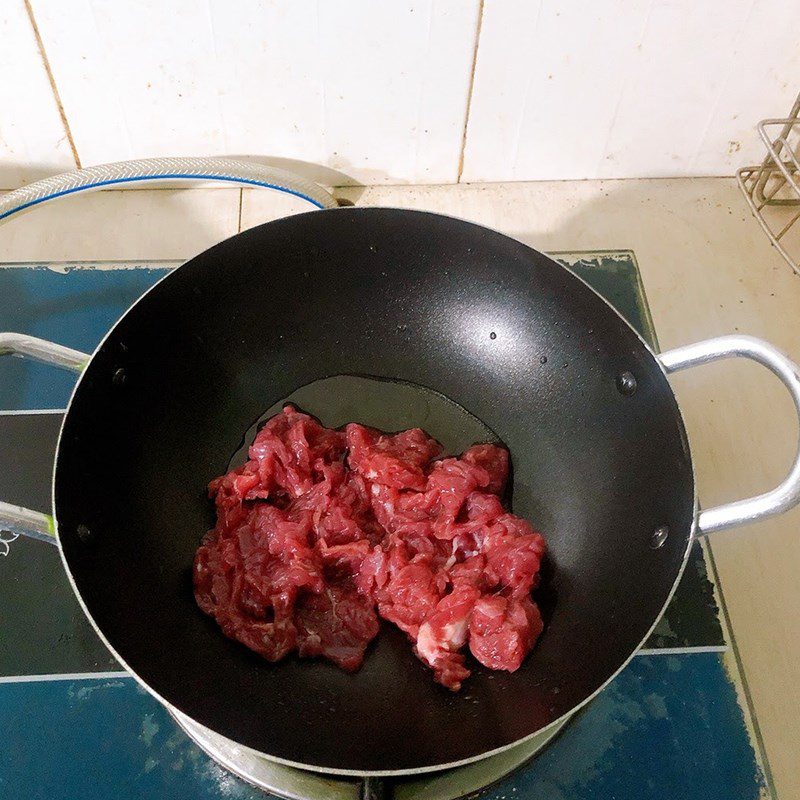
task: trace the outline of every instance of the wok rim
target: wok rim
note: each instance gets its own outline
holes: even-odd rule
[[[668,374],[656,352],[643,337],[608,300],[576,273],[550,256],[513,237],[482,224],[450,214],[388,206],[364,206],[313,210],[291,216],[296,219],[322,213],[400,212],[404,214],[441,217],[493,232],[543,256],[567,272],[595,295],[636,337],[664,376],[676,408],[679,433],[685,444],[693,490],[692,505],[692,522],[682,559],[665,602],[642,639],[620,665],[598,688],[569,710],[545,726],[521,738],[483,753],[453,762],[395,770],[363,770],[334,768],[294,761],[262,752],[221,734],[248,753],[299,770],[329,775],[361,778],[370,777],[402,777],[442,771],[481,761],[521,744],[557,725],[562,725],[594,699],[628,666],[652,634],[671,601],[687,565],[693,543],[697,540],[699,509],[694,461],[680,405],[670,382]],[[96,356],[120,325],[147,296],[181,269],[210,248],[205,248],[160,278],[127,308],[97,344],[79,375],[66,406],[58,435],[51,486],[51,500],[55,540],[70,586],[85,616],[105,647],[136,682],[170,712],[174,710],[194,721],[192,717],[167,700],[133,670],[110,643],[90,613],[78,588],[61,544],[56,501],[56,485],[64,431],[75,397],[83,380]],[[286,219],[282,217],[254,227],[261,228]],[[210,247],[239,236],[242,231]]]

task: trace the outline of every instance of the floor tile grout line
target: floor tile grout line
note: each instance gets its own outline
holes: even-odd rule
[[[110,671],[100,672],[38,674],[24,675],[0,676],[0,684],[43,682],[51,682],[71,680],[91,680],[109,678],[134,678],[132,674],[126,671]],[[663,648],[648,649],[644,648],[636,652],[634,656],[677,655],[697,655],[726,652],[727,646],[707,646]]]
[[[635,652],[634,656],[673,655],[688,655],[717,653],[719,654],[727,652],[730,648],[726,645],[699,645],[697,646],[682,646],[657,648],[641,648]]]
[[[482,28],[484,9],[484,0],[479,0],[479,6],[472,60],[470,72],[464,120],[456,181],[456,184],[460,184],[462,179],[467,138],[467,132],[471,111],[480,37]]]
[[[26,415],[49,414],[62,414],[66,413],[66,408],[45,408],[43,409],[0,409],[0,416],[19,416]]]
[[[720,604],[720,611],[724,619],[730,642],[730,649],[733,655],[741,681],[744,697],[763,765],[767,787],[772,800],[778,800],[777,793],[767,751],[756,712],[744,665],[731,622],[722,586],[713,553],[711,542],[707,540],[706,550]]]
[[[749,685],[729,614],[713,555],[710,537],[701,537],[699,540],[709,578],[713,587],[714,600],[718,609],[718,617],[723,628],[723,634],[733,658],[733,664],[728,665],[728,672],[736,672],[732,682],[735,686],[737,699],[747,727],[751,744],[756,752],[756,758],[764,774],[767,788],[771,800],[777,800],[777,796],[764,740],[762,735]]]
[[[79,673],[49,676],[11,676],[7,678],[0,677],[0,683],[29,682],[40,680],[77,679],[128,678],[133,677],[125,672],[102,672],[100,673]],[[702,646],[694,648],[644,648],[635,654],[645,656],[656,655],[685,654],[709,652],[725,652],[730,648],[714,646]],[[739,669],[744,685],[746,697],[762,756],[765,771],[769,773],[769,766],[754,711],[746,680],[737,649],[734,643],[734,649]],[[36,410],[0,411],[8,414],[63,413],[64,409],[34,409]],[[239,217],[238,230],[241,230],[242,199],[243,193],[240,189],[239,204]],[[771,780],[771,774],[767,778],[770,790],[774,793],[774,786]],[[637,275],[641,282],[641,276],[637,268]],[[716,582],[719,587],[718,578]]]
[[[724,637],[729,644],[726,644],[721,652],[731,651],[733,656],[746,705],[759,753],[760,761],[763,766],[768,790],[772,800],[778,800],[769,760],[746,675],[743,661],[740,654],[725,600],[721,582],[714,558],[710,540],[706,538],[701,544],[703,559],[710,573],[715,595],[719,601],[719,611]],[[655,322],[652,316],[642,274],[634,251],[630,249],[636,266],[636,274],[648,321],[651,327],[655,352],[660,354],[661,350],[656,331]]]
[[[133,679],[133,675],[126,671],[111,671],[101,672],[67,673],[61,673],[28,675],[0,676],[0,684],[10,684],[44,682],[53,682],[73,680],[80,680],[125,679]]]
[[[43,42],[30,0],[23,0],[29,20],[50,86],[71,152],[77,169],[81,169],[82,165],[55,79]]]

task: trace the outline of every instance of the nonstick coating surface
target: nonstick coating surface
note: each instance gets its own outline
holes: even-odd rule
[[[580,280],[545,256],[493,231],[449,217],[401,210],[348,208],[291,217],[242,233],[203,253],[163,280],[128,312],[103,343],[78,386],[63,429],[56,469],[55,500],[60,539],[69,571],[91,617],[115,652],[155,693],[202,725],[269,756],[319,769],[370,772],[429,769],[477,757],[531,735],[587,699],[622,666],[653,625],[670,594],[687,552],[694,512],[693,475],[683,427],[674,396],[654,357],[629,326]],[[513,454],[513,511],[531,520],[547,537],[551,555],[539,599],[549,620],[538,646],[515,675],[476,668],[460,694],[437,686],[399,631],[386,624],[358,674],[348,675],[326,662],[290,659],[272,666],[223,635],[196,607],[190,586],[193,551],[213,521],[204,486],[226,468],[245,431],[273,404],[320,378],[352,374],[406,381],[455,401],[499,436]],[[347,406],[358,420],[370,422],[382,405],[353,398]],[[395,428],[418,423],[444,439],[451,435],[411,409]],[[634,374],[638,387],[631,396],[619,392],[616,379],[623,370]],[[651,534],[665,524],[671,531],[663,548],[651,549]],[[319,392],[319,407],[307,409],[331,425],[330,406]]]

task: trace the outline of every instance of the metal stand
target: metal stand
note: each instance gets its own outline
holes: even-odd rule
[[[758,131],[767,149],[767,154],[761,165],[741,168],[737,172],[737,180],[753,213],[772,243],[795,272],[800,275],[800,237],[794,237],[798,241],[790,241],[789,232],[800,217],[800,97],[799,95],[788,117],[781,119],[768,119],[758,123]]]

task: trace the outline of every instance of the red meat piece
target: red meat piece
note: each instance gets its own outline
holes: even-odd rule
[[[390,578],[383,590],[373,593],[378,601],[378,608],[381,616],[397,625],[413,639],[417,636],[420,624],[434,611],[442,594],[434,573],[427,565],[419,563],[409,563],[398,569]]]
[[[478,536],[481,550],[486,557],[485,577],[490,588],[503,590],[507,594],[519,597],[527,595],[537,584],[541,562],[546,550],[545,540],[527,522],[511,514],[504,513],[485,525],[482,535]]]
[[[316,477],[324,464],[329,464],[342,456],[345,448],[345,438],[343,433],[325,428],[311,417],[287,406],[282,413],[274,416],[260,430],[249,450],[249,458],[255,463],[260,482],[260,497],[267,498],[269,493],[284,492],[291,497],[298,497],[312,488]]]
[[[346,671],[354,671],[362,664],[367,645],[378,634],[379,626],[373,603],[355,590],[333,585],[320,594],[305,595],[297,604],[295,613],[298,653],[302,657],[324,656]]]
[[[258,431],[245,464],[212,481],[208,488],[217,510],[217,524],[201,543],[195,557],[194,582],[196,600],[203,611],[216,619],[223,632],[273,662],[295,651],[301,656],[324,656],[349,672],[360,667],[370,641],[378,634],[378,615],[406,631],[418,657],[433,670],[435,680],[455,691],[469,675],[464,654],[467,645],[479,662],[492,669],[516,670],[542,631],[541,617],[529,594],[536,585],[546,543],[527,522],[507,512],[500,499],[509,474],[508,451],[493,444],[474,445],[459,458],[440,459],[441,446],[418,428],[390,435],[353,423],[343,432],[326,429],[311,417],[288,406]]]
[[[476,554],[452,565],[449,570],[449,576],[454,586],[461,584],[473,586],[481,590],[485,590],[486,586],[485,574],[486,560],[485,556],[481,554]]]
[[[367,479],[383,485],[401,489],[422,489],[425,485],[425,467],[441,453],[441,445],[420,429],[412,429],[394,434],[385,434],[352,422],[345,428],[349,466]]]
[[[456,523],[462,512],[468,499],[473,493],[487,489],[492,477],[485,469],[454,458],[448,458],[435,463],[428,477],[424,499],[433,521],[433,531],[435,536],[445,539],[452,539],[459,531],[459,527]]]
[[[479,590],[465,583],[456,587],[452,592],[441,599],[434,609],[420,626],[417,634],[415,651],[419,657],[433,668],[436,680],[452,690],[459,690],[462,681],[471,674],[464,666],[464,656],[459,651],[467,642],[470,620],[473,608],[480,595]]]
[[[465,451],[460,458],[468,464],[483,468],[489,474],[489,482],[487,486],[487,491],[498,495],[504,491],[509,475],[509,452],[504,448],[489,444],[477,444]]]
[[[204,612],[214,617],[226,635],[241,642],[270,661],[278,661],[292,651],[295,645],[296,635],[289,598],[279,592],[273,595],[265,596],[245,583],[243,568],[232,555],[231,548],[207,539],[196,554],[194,574],[195,596],[200,607]]]
[[[496,595],[481,597],[473,606],[469,628],[469,649],[480,663],[491,669],[502,669],[512,672],[517,670],[543,629],[543,624],[538,609],[528,596],[518,600]]]

